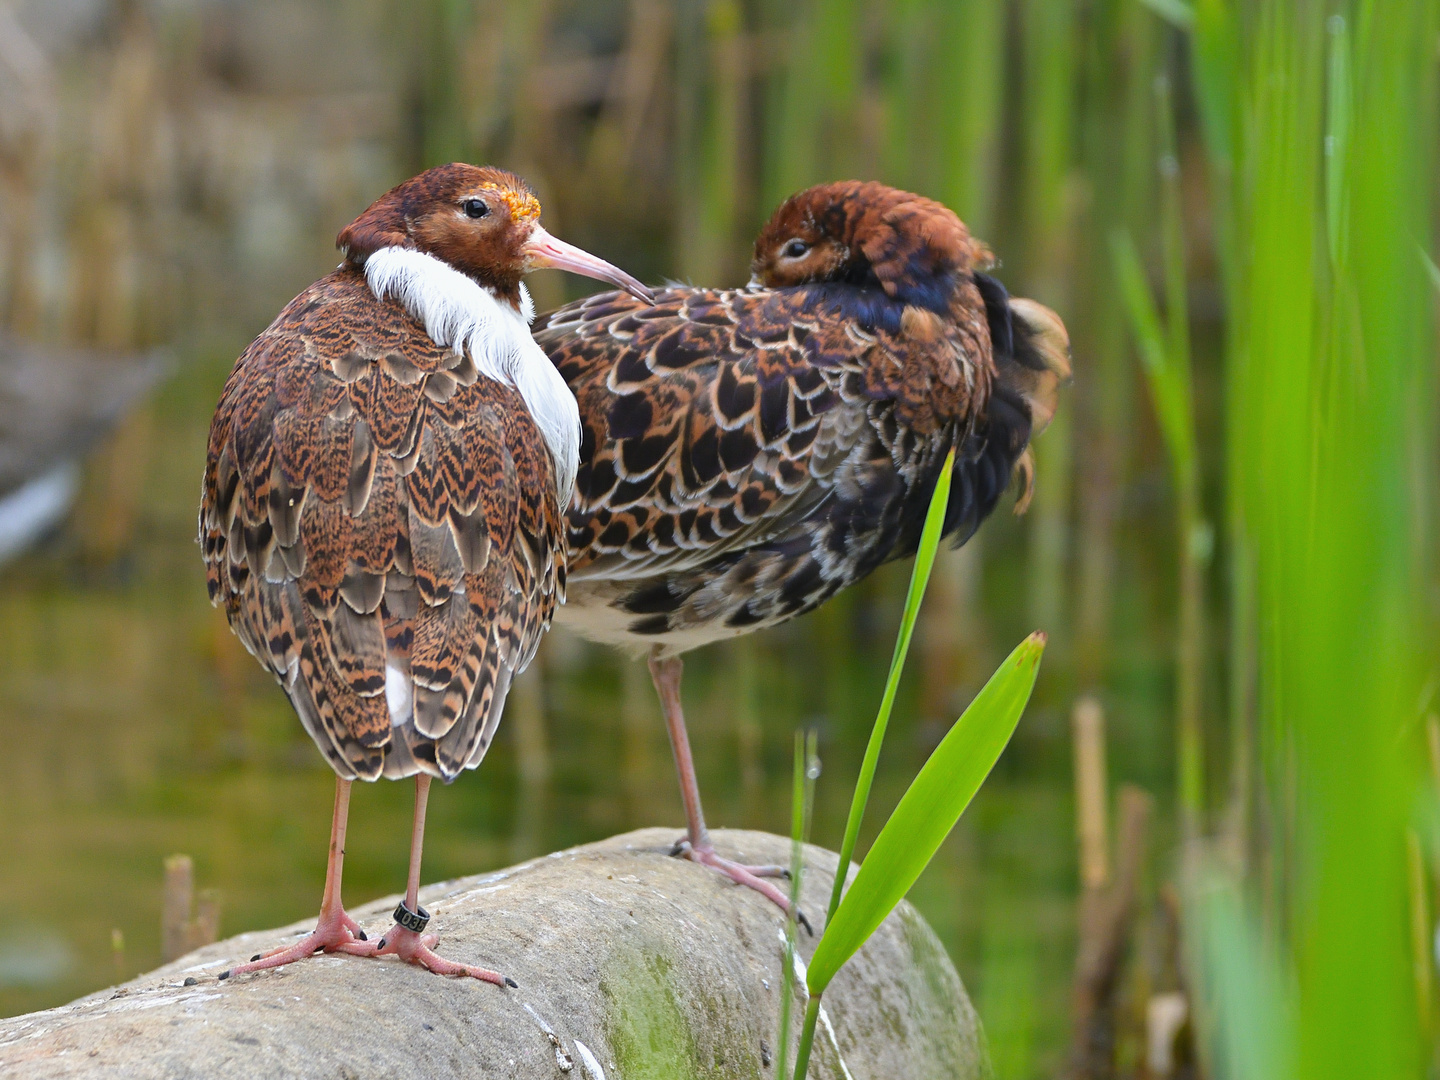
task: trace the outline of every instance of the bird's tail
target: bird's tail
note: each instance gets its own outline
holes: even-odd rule
[[[1070,380],[1072,374],[1068,333],[1056,312],[1032,300],[1009,296],[1002,284],[987,275],[976,273],[976,280],[985,302],[997,372],[996,393],[1021,403],[1029,414],[1031,442],[1049,425],[1059,404],[1059,388]],[[1021,491],[1016,504],[1016,514],[1025,512],[1034,491],[1034,459],[1029,445],[1015,461],[1013,476]]]
[[[1018,391],[1029,407],[1032,421],[1032,440],[1048,426],[1057,408],[1059,387],[1070,380],[1072,373],[1068,334],[1059,316],[1049,308],[1026,298],[1010,298],[1008,305],[1012,318],[1014,349],[1008,357],[1000,357],[1000,378]]]

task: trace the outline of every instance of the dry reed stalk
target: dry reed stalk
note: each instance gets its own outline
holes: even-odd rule
[[[1117,999],[1135,911],[1141,872],[1145,861],[1148,827],[1153,808],[1153,797],[1131,784],[1120,787],[1116,869],[1113,883],[1104,889],[1088,890],[1082,903],[1079,947],[1072,991],[1072,1028],[1068,1074],[1071,1080],[1095,1080],[1113,1075],[1116,1038],[1119,1025]]]
[[[1074,755],[1077,839],[1079,848],[1081,885],[1087,893],[1103,889],[1109,883],[1109,863],[1107,811],[1108,791],[1105,740],[1105,720],[1102,706],[1095,698],[1086,696],[1077,700],[1072,711]]]
[[[162,906],[161,947],[163,961],[168,962],[184,954],[193,897],[193,861],[188,855],[178,854],[167,857],[164,862],[164,882]]]
[[[627,45],[613,68],[601,102],[601,110],[586,157],[586,171],[590,172],[601,166],[616,167],[628,175],[633,169],[646,135],[646,121],[657,109],[657,98],[664,83],[665,63],[672,45],[674,20],[672,6],[660,0],[631,0],[629,7],[630,30]],[[616,144],[617,152],[613,158],[607,155],[601,144],[607,137]]]
[[[187,952],[212,943],[218,939],[221,908],[221,891],[214,888],[199,889],[195,903],[195,918],[190,922],[187,944]]]
[[[41,300],[35,278],[36,254],[43,215],[39,198],[54,155],[59,113],[56,103],[56,77],[48,56],[25,30],[8,6],[0,7],[0,91],[6,105],[0,118],[0,212],[3,216],[3,250],[0,255],[4,268],[0,273],[0,324],[27,336],[39,330]]]
[[[1166,1080],[1175,1075],[1177,1068],[1176,1044],[1183,1029],[1190,1019],[1189,1001],[1185,994],[1176,991],[1152,995],[1146,1003],[1146,1080]]]
[[[197,898],[194,888],[193,861],[189,855],[177,854],[164,859],[164,881],[162,901],[162,960],[167,963],[187,953],[217,940],[220,916],[220,892],[214,889],[201,890]]]

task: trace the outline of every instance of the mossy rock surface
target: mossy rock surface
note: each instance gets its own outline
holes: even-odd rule
[[[225,968],[308,930],[308,923],[243,935],[209,946],[139,979],[54,1010],[0,1021],[0,1076],[57,1077],[555,1078],[649,1080],[771,1077],[778,1027],[783,919],[768,902],[707,869],[667,856],[678,831],[650,828],[541,858],[502,871],[436,884],[421,891],[444,955],[497,969],[518,981],[519,989],[441,978],[390,959],[320,956],[282,969],[217,981]],[[818,1080],[962,1080],[989,1075],[978,1019],[942,946],[917,912],[904,903],[831,985],[810,1075]],[[716,845],[725,856],[753,863],[788,862],[789,841],[766,833],[716,831]],[[810,847],[802,905],[814,920],[823,913],[837,857]],[[397,899],[392,897],[351,910],[371,932],[384,932]],[[802,954],[807,960],[815,944],[802,933]]]

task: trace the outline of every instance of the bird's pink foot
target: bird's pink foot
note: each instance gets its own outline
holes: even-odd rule
[[[337,917],[342,928],[351,935],[351,941],[366,942],[368,938],[366,933],[360,925],[342,909]],[[252,958],[252,961],[272,957],[288,951],[294,948],[299,948],[303,941],[295,946],[281,946]],[[322,933],[322,926],[317,924],[317,929],[308,937],[314,937]],[[335,936],[332,928],[328,928],[324,931],[327,939]],[[336,944],[345,944],[345,940],[341,937],[337,939]],[[331,948],[333,945],[320,945],[319,948]]]
[[[282,966],[313,955],[318,952],[344,952],[356,955],[374,955],[376,944],[368,942],[366,933],[344,910],[337,907],[333,912],[322,912],[315,930],[293,945],[281,947],[255,956],[248,962],[225,971],[219,977],[222,981],[232,976]]]
[[[691,860],[719,871],[738,884],[745,886],[757,892],[788,913],[791,906],[788,898],[765,878],[789,878],[789,872],[786,868],[774,865],[746,865],[722,858],[709,843],[697,848],[686,839],[681,839],[675,846],[671,855],[682,855]],[[813,937],[813,930],[805,914],[797,908],[796,919]]]
[[[433,950],[438,941],[438,934],[421,934],[396,923],[378,943],[373,955],[380,956],[394,954],[409,963],[417,964],[436,974],[476,978],[499,986],[518,987],[515,981],[492,970],[448,960],[436,954]]]

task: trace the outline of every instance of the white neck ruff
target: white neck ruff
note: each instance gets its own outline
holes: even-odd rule
[[[394,246],[378,249],[367,258],[363,267],[368,285],[378,299],[395,298],[425,326],[428,336],[439,346],[470,355],[481,374],[517,389],[545,439],[555,466],[557,492],[562,512],[568,506],[578,466],[581,426],[577,401],[559,373],[531,336],[528,326],[534,316],[534,304],[522,283],[520,310],[438,258],[413,249]]]

